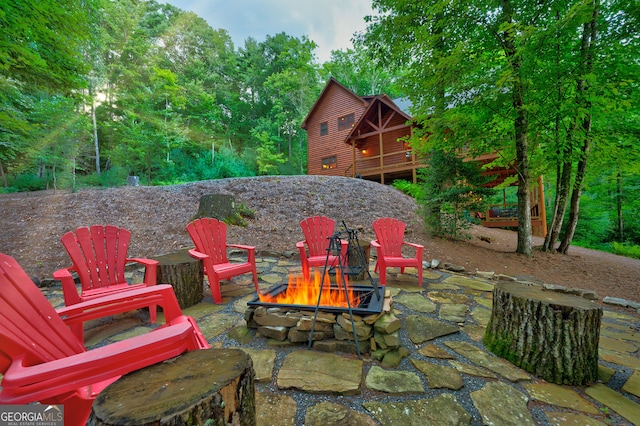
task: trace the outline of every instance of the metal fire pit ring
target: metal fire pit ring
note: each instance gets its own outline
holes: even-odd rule
[[[378,314],[382,311],[384,299],[384,292],[376,292],[372,286],[366,285],[350,285],[348,289],[358,295],[361,303],[357,306],[351,306],[351,312],[357,315],[364,316]],[[329,313],[339,314],[350,312],[347,307],[341,307],[321,305],[320,306],[312,305],[288,304],[265,302],[261,302],[258,295],[246,305],[252,307],[257,307],[261,306],[271,308],[292,309],[314,311],[316,310]],[[275,286],[263,293],[270,296],[275,296],[287,290],[289,284],[283,283]],[[332,285],[331,290],[341,290],[337,286]]]

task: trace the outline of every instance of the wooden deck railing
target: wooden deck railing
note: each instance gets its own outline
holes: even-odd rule
[[[424,167],[424,165],[418,161],[415,155],[410,151],[403,150],[387,153],[383,153],[383,155],[374,155],[358,160],[347,169],[345,173],[349,172],[353,175],[358,174],[364,176],[374,175],[389,172],[394,172],[406,170],[411,170],[420,167]]]

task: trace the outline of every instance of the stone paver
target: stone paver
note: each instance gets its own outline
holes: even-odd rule
[[[366,377],[365,383],[367,388],[392,394],[412,392],[424,392],[424,388],[420,379],[417,374],[405,371],[390,371],[377,366],[372,366]]]
[[[576,414],[564,412],[557,412],[545,411],[546,416],[550,423],[554,426],[607,426],[606,423],[585,415],[581,414]]]
[[[636,425],[640,424],[640,404],[632,401],[624,397],[624,396],[603,384],[597,384],[586,389],[586,394],[613,410],[626,419]]]
[[[409,315],[406,319],[406,323],[407,331],[412,342],[416,344],[420,344],[439,337],[459,332],[459,327],[428,317],[417,315]]]
[[[414,311],[425,313],[433,313],[437,308],[437,304],[420,294],[414,294],[405,294],[395,297],[394,298],[394,303],[398,303],[405,306],[410,309]]]
[[[575,391],[568,387],[549,383],[528,383],[523,385],[529,394],[533,399],[547,403],[555,406],[569,408],[582,412],[592,414],[598,414],[599,410]]]
[[[251,355],[254,365],[256,388],[257,425],[295,425],[299,424],[348,425],[478,425],[482,424],[511,425],[617,425],[640,424],[640,375],[636,370],[640,371],[640,315],[605,308],[602,322],[598,373],[599,383],[587,388],[562,386],[545,383],[486,351],[482,343],[485,328],[491,316],[493,279],[456,274],[443,270],[427,269],[423,287],[416,285],[415,271],[407,270],[403,276],[394,271],[385,290],[393,295],[392,315],[371,326],[387,330],[398,328],[390,336],[403,344],[393,363],[375,359],[366,352],[360,360],[353,352],[328,353],[307,349],[305,344],[293,344],[268,339],[247,328],[244,313],[247,302],[256,297],[250,275],[238,277],[222,284],[223,304],[213,305],[209,288],[205,285],[205,300],[183,311],[194,318],[212,347],[239,347]],[[149,331],[148,311],[142,310],[131,314],[118,315],[110,321],[93,321],[85,326],[86,346],[92,347]],[[297,259],[258,258],[260,286],[264,290],[286,281],[289,272],[301,270]],[[63,303],[60,287],[42,288],[53,305],[59,308]],[[325,345],[329,350],[340,351],[341,345]],[[164,316],[159,312],[158,324],[164,323]],[[255,339],[263,339],[257,347]]]
[[[462,377],[456,369],[452,367],[444,366],[425,361],[412,359],[411,361],[426,377],[429,387],[433,389],[445,388],[455,390],[459,390],[464,385]]]
[[[346,406],[329,402],[323,402],[307,409],[305,417],[305,426],[376,426],[379,424],[374,419],[367,415],[348,408]]]
[[[293,388],[313,393],[328,393],[344,395],[351,395],[359,393],[362,379],[362,361],[344,358],[339,355],[316,352],[308,350],[299,350],[288,354],[277,376],[277,386],[281,389],[288,389]]]
[[[287,395],[283,395],[269,392],[262,392],[258,391],[256,394],[256,426],[271,426],[275,425],[290,426],[294,426],[297,408],[297,404],[293,398]]]
[[[454,395],[450,394],[444,394],[433,398],[429,398],[404,402],[378,403],[380,402],[366,402],[362,405],[383,425],[424,426],[454,426],[471,425],[471,417],[467,411],[459,404]]]
[[[530,425],[532,426],[536,424],[527,408],[528,397],[505,383],[499,382],[489,382],[481,389],[471,393],[471,397],[476,407],[481,414],[485,425],[507,426],[516,425],[523,426]]]

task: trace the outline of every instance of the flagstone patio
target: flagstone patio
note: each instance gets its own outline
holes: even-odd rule
[[[416,274],[389,275],[387,288],[393,293],[393,315],[403,322],[397,336],[406,353],[393,368],[383,367],[379,361],[366,353],[360,360],[354,353],[332,353],[306,349],[306,345],[274,341],[246,328],[245,315],[247,304],[255,295],[250,275],[238,277],[222,285],[224,304],[214,305],[205,282],[205,300],[183,311],[195,318],[201,330],[213,347],[237,347],[247,351],[253,360],[255,373],[257,424],[262,425],[434,425],[493,424],[497,425],[640,424],[640,376],[636,370],[640,365],[640,315],[628,309],[618,309],[605,306],[601,329],[599,369],[599,382],[585,388],[554,385],[538,379],[486,351],[481,341],[491,314],[491,304],[494,281],[440,270],[426,270],[423,287],[415,285]],[[141,311],[91,323],[85,333],[87,346],[95,346],[145,332],[151,327],[147,312]],[[258,259],[260,287],[265,289],[285,281],[288,273],[299,271],[299,260],[263,256]],[[63,306],[61,288],[54,286],[42,289],[54,306]]]

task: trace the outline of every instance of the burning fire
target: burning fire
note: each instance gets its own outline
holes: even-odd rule
[[[275,295],[263,294],[259,294],[260,302],[267,303],[299,305],[315,306],[318,302],[322,280],[321,274],[315,269],[313,275],[309,280],[305,280],[303,276],[295,275],[289,275],[289,282],[286,290]],[[360,302],[360,297],[349,287],[348,278],[345,278],[345,285],[342,284],[341,274],[336,272],[336,285],[332,286],[330,280],[329,274],[325,275],[322,285],[322,292],[320,302],[320,306],[340,307],[347,308],[347,293],[350,306],[355,307],[359,306]]]

